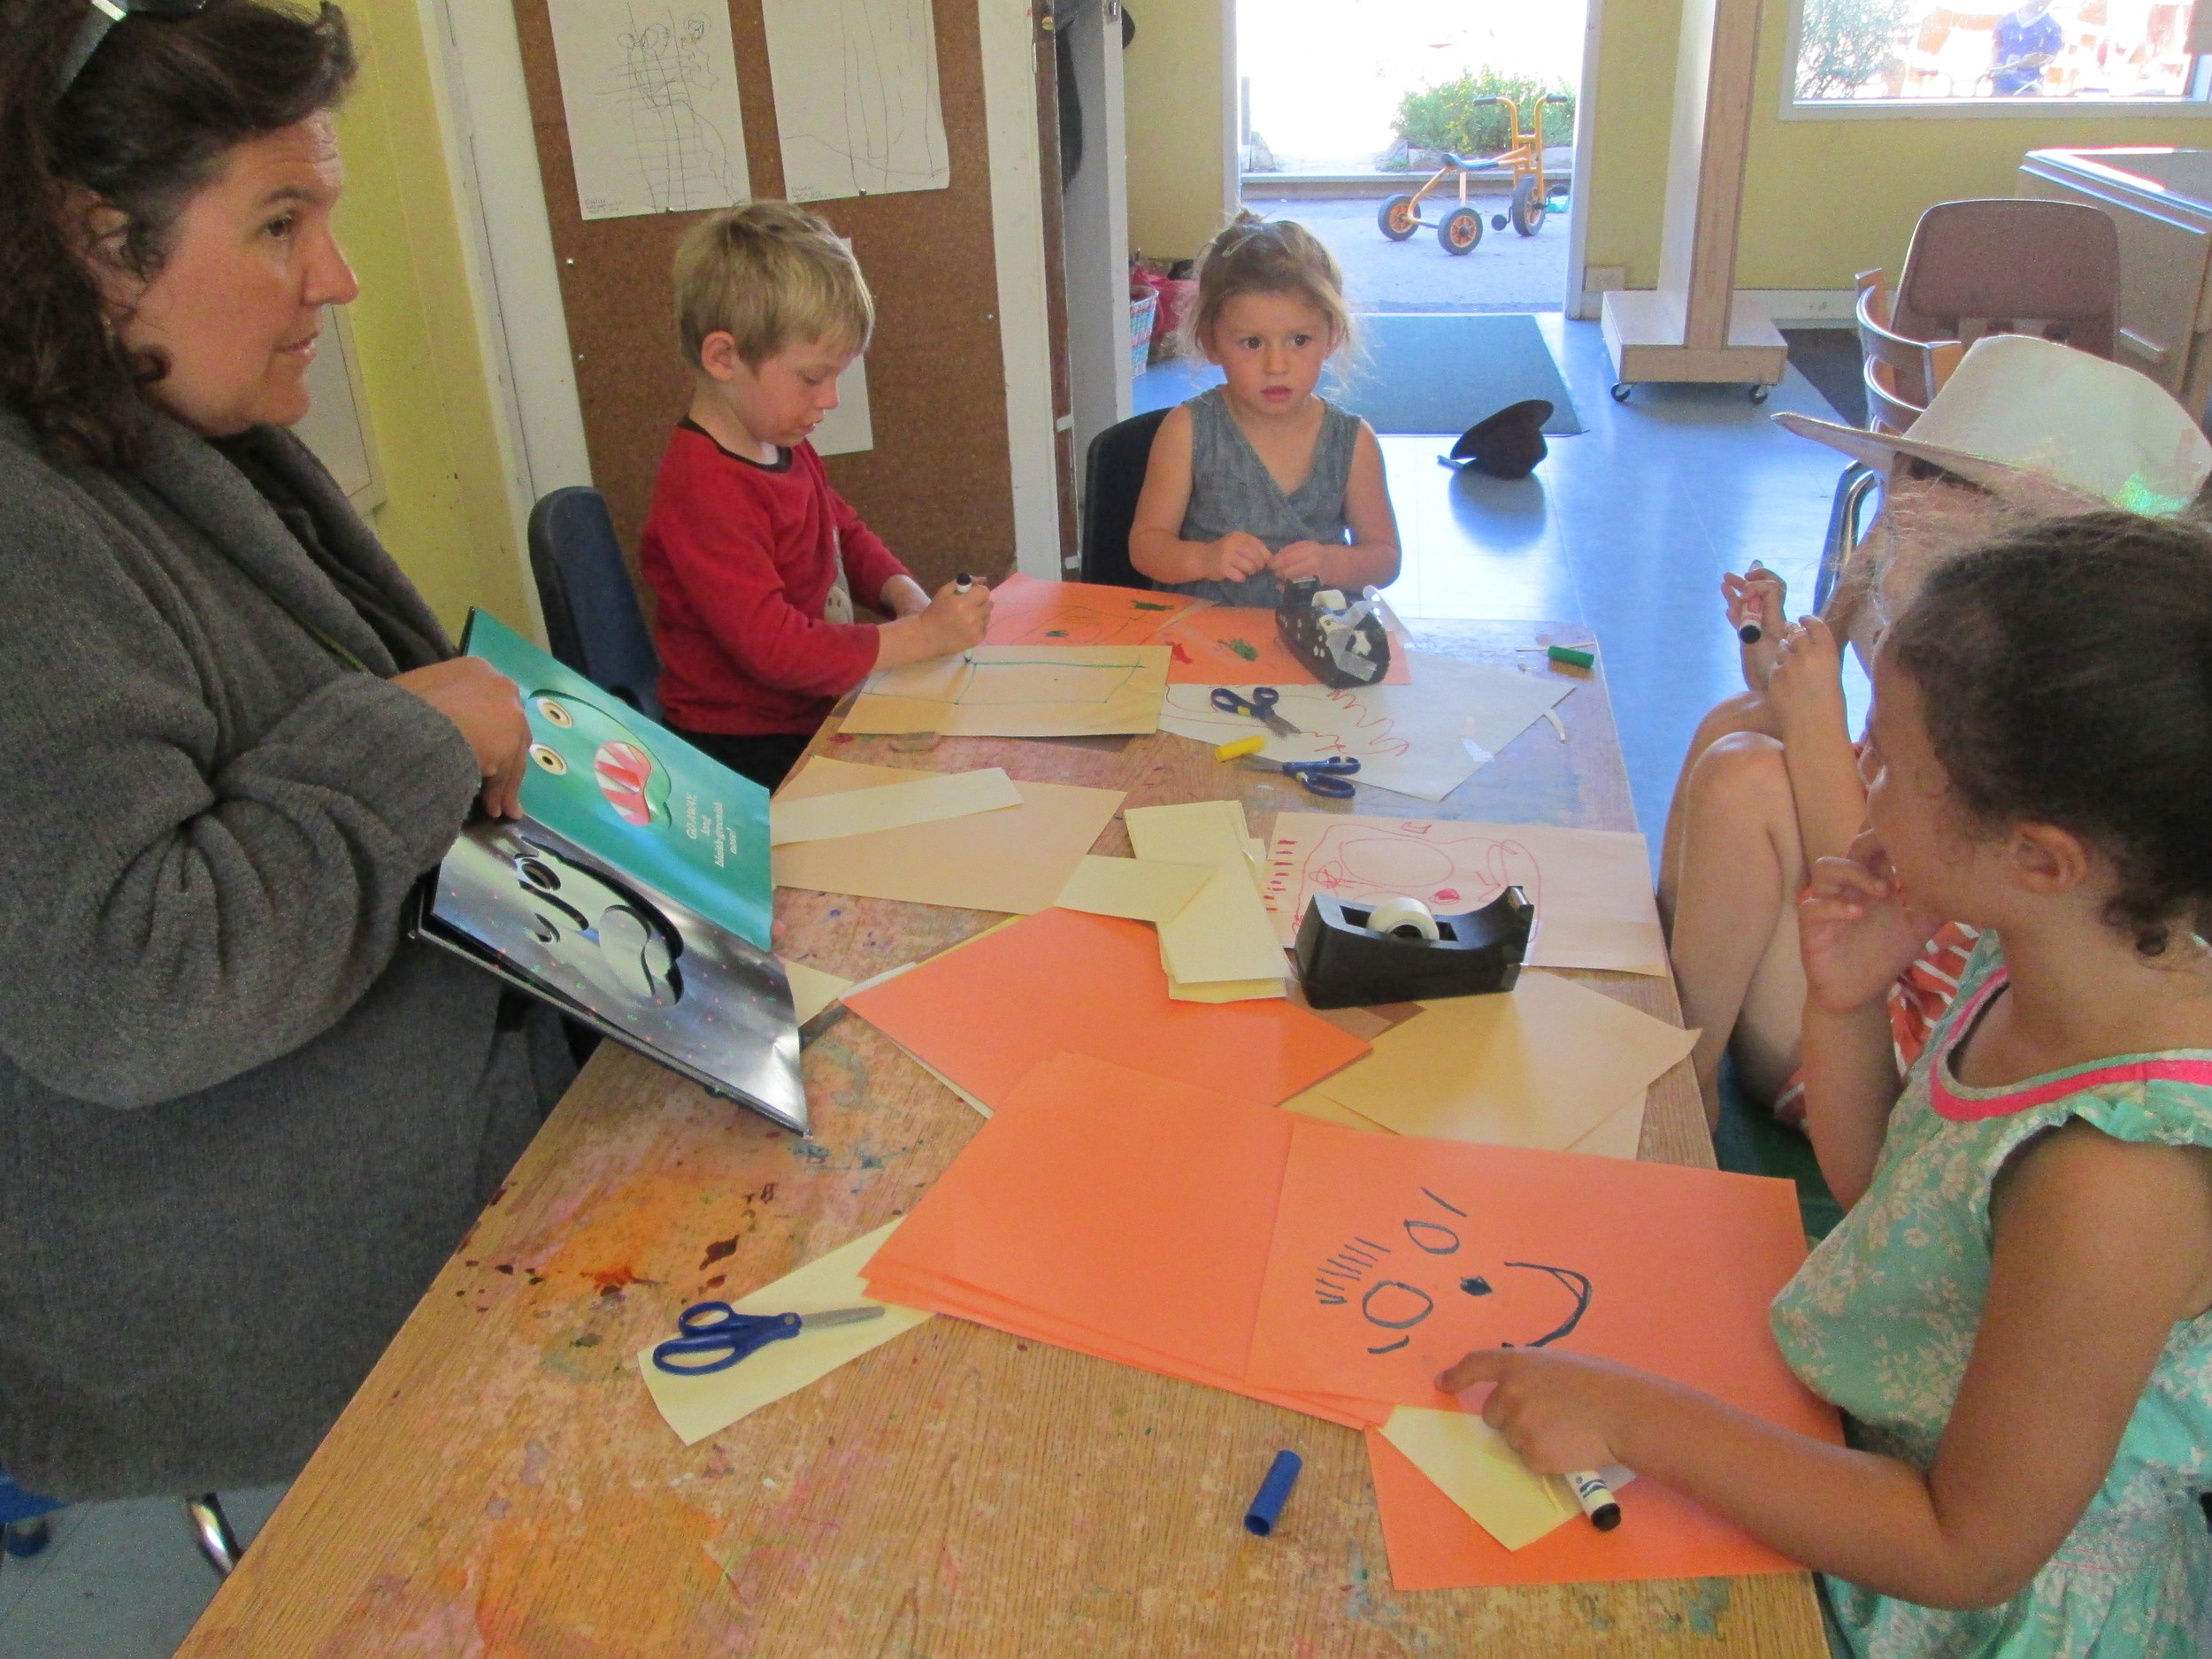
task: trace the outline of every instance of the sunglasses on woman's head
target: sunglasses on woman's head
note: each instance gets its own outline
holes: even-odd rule
[[[57,103],[65,95],[115,25],[135,14],[173,18],[194,15],[204,10],[211,0],[88,0],[90,12],[81,27],[60,67],[54,96]]]

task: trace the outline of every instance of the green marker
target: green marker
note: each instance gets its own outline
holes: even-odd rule
[[[1561,645],[1552,645],[1546,649],[1548,660],[1586,669],[1594,666],[1595,654],[1590,649]]]

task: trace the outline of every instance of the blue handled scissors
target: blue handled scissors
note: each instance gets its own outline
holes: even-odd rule
[[[1361,768],[1357,757],[1336,757],[1324,760],[1279,762],[1254,756],[1240,763],[1246,768],[1293,776],[1308,792],[1331,799],[1350,799],[1356,792],[1351,779]]]
[[[749,1315],[738,1312],[726,1302],[709,1300],[687,1308],[679,1317],[680,1335],[657,1345],[651,1355],[656,1368],[677,1375],[703,1375],[730,1368],[771,1342],[795,1337],[803,1332],[876,1318],[886,1311],[880,1305],[811,1314]],[[712,1356],[703,1363],[674,1363],[690,1356]]]
[[[1276,687],[1261,686],[1254,687],[1248,699],[1228,687],[1215,687],[1211,693],[1211,706],[1225,713],[1248,716],[1259,720],[1279,736],[1302,735],[1300,729],[1275,711],[1281,696]]]

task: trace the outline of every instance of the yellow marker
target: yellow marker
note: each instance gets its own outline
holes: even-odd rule
[[[1263,737],[1255,736],[1239,740],[1218,747],[1214,751],[1217,761],[1226,762],[1257,753],[1263,749],[1267,740]]]

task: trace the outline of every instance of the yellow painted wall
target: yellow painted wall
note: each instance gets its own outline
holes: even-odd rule
[[[2212,144],[2212,127],[2200,105],[2179,114],[2122,115],[2102,112],[2037,117],[1785,120],[1779,114],[1790,21],[1790,0],[1768,0],[1763,12],[1737,281],[1747,288],[1840,289],[1861,270],[1880,266],[1895,273],[1920,211],[1938,201],[1986,196],[2010,196],[2020,157],[2030,149],[2148,143]],[[1590,204],[1588,263],[1627,265],[1630,287],[1653,287],[1656,280],[1678,0],[1603,0],[1594,157],[1585,200]]]
[[[389,497],[372,518],[381,540],[454,631],[475,603],[527,631],[532,619],[481,355],[417,0],[347,0],[346,10],[363,55],[365,69],[338,121],[348,179],[337,226],[363,288],[350,312],[372,426]]]
[[[1222,128],[1223,125],[1222,0],[1137,0],[1131,9],[1137,24],[1136,39],[1124,55],[1130,234],[1134,248],[1149,256],[1171,258],[1191,257],[1223,227]]]

